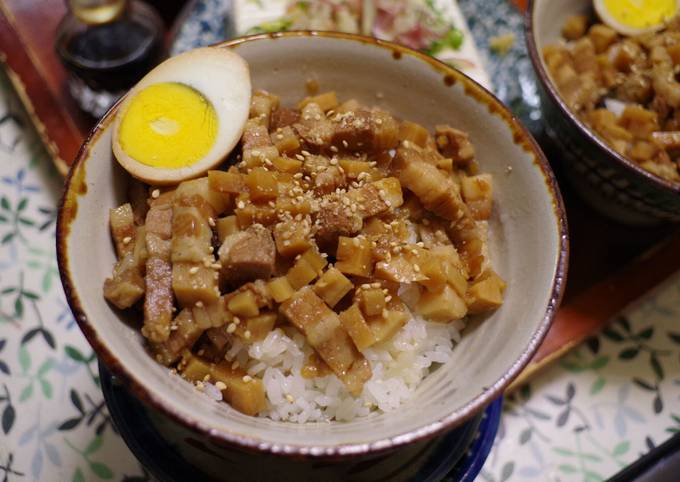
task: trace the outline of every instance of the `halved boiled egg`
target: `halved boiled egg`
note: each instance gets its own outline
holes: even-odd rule
[[[655,31],[663,28],[666,22],[676,15],[678,8],[678,0],[594,0],[594,6],[598,15],[603,22],[618,32],[625,35],[636,35],[647,32]]]
[[[126,95],[117,112],[112,137],[112,150],[118,162],[134,177],[154,185],[174,184],[200,175],[220,163],[232,150],[240,139],[250,109],[251,85],[248,65],[239,55],[226,48],[208,47],[193,50],[168,59],[153,69]]]

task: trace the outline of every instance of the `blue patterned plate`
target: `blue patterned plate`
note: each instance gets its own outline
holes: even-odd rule
[[[541,116],[537,83],[526,47],[523,28],[523,14],[507,0],[458,0],[458,7],[466,21],[477,48],[475,54],[480,56],[488,75],[492,80],[492,90],[524,123],[536,135],[540,130]],[[185,21],[178,29],[170,50],[173,55],[190,49],[215,43],[236,35],[237,19],[232,18],[234,0],[198,0],[185,17]],[[511,35],[514,39],[511,48],[502,54],[495,51],[489,46],[493,36]],[[256,3],[264,0],[235,0]]]

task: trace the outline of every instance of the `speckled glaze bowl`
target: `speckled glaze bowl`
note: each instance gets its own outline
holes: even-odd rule
[[[482,169],[494,176],[495,209],[491,220],[490,251],[494,266],[508,282],[505,305],[486,319],[471,321],[451,361],[437,370],[422,383],[413,398],[397,411],[344,423],[312,423],[299,425],[246,416],[224,404],[215,403],[178,377],[173,377],[146,352],[138,328],[140,314],[123,314],[113,309],[102,297],[102,284],[116,260],[108,229],[108,209],[124,202],[128,176],[113,159],[110,142],[115,107],[96,125],[70,171],[58,218],[57,250],[62,283],[77,322],[103,363],[138,397],[182,429],[176,443],[185,443],[188,438],[203,440],[204,446],[229,445],[265,453],[314,458],[336,459],[372,455],[427,439],[455,427],[474,416],[498,396],[527,363],[547,332],[560,300],[565,281],[568,252],[566,221],[559,191],[546,160],[529,134],[497,99],[462,74],[422,54],[400,46],[363,37],[332,33],[293,32],[241,38],[221,44],[214,48],[233,48],[249,62],[254,88],[263,88],[280,95],[283,104],[292,104],[305,95],[305,81],[314,77],[323,89],[334,89],[342,99],[355,98],[366,104],[380,105],[402,118],[413,120],[429,127],[446,122],[469,133]],[[201,466],[212,463],[205,450]],[[219,472],[219,457],[211,468]]]
[[[525,23],[527,45],[531,60],[540,82],[541,103],[545,128],[548,134],[561,148],[564,172],[571,185],[594,208],[606,216],[629,225],[651,225],[670,222],[680,222],[680,184],[670,182],[647,171],[615,151],[571,112],[560,96],[549,74],[542,55],[543,47],[560,41],[562,25],[569,16],[579,14],[593,15],[592,0],[530,0]]]

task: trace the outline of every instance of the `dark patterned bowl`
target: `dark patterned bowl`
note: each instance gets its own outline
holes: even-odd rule
[[[566,178],[592,207],[611,218],[630,225],[650,225],[671,222],[680,222],[680,184],[671,182],[650,173],[612,149],[572,113],[560,96],[549,75],[543,60],[542,51],[545,46],[558,41],[561,34],[561,26],[569,15],[588,13],[592,8],[592,0],[530,0],[526,18],[526,39],[530,56],[540,82],[542,107],[546,132],[562,150],[563,170]]]

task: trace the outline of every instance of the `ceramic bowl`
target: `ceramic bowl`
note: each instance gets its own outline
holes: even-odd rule
[[[429,438],[461,424],[494,400],[529,361],[549,327],[563,291],[568,253],[566,221],[559,191],[546,160],[529,134],[496,98],[462,74],[422,54],[400,46],[363,37],[335,33],[293,32],[246,37],[221,44],[214,48],[232,48],[249,62],[254,87],[268,90],[280,95],[283,104],[292,104],[305,95],[305,80],[317,79],[322,89],[334,89],[342,99],[355,98],[366,104],[382,106],[401,118],[413,120],[431,128],[443,122],[468,132],[476,148],[480,167],[494,176],[495,211],[490,222],[490,253],[494,266],[508,282],[505,304],[486,319],[471,322],[451,360],[422,382],[412,399],[395,412],[376,415],[346,423],[313,423],[298,425],[244,415],[199,393],[188,383],[171,375],[146,352],[139,330],[139,315],[123,314],[113,309],[102,297],[102,284],[116,260],[108,228],[108,209],[124,202],[128,176],[111,156],[111,136],[115,107],[96,125],[70,170],[59,214],[57,243],[59,267],[66,295],[79,325],[103,363],[140,399],[177,422],[178,426],[216,444],[230,444],[263,452],[313,457],[337,458],[377,453]]]
[[[647,171],[615,151],[572,113],[562,99],[548,72],[542,53],[544,46],[560,42],[562,25],[569,16],[579,14],[593,15],[592,0],[530,0],[526,18],[526,40],[531,60],[540,82],[541,103],[546,131],[561,149],[564,159],[563,170],[570,183],[591,206],[609,217],[630,225],[651,225],[670,222],[680,222],[680,184],[670,182]]]

